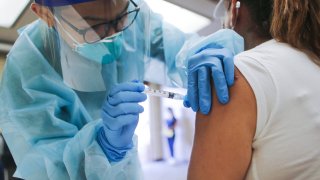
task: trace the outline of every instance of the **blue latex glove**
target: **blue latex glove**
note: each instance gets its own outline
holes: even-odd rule
[[[207,114],[211,111],[212,98],[211,85],[210,81],[212,76],[216,92],[220,103],[225,104],[229,101],[228,86],[233,85],[234,81],[234,64],[233,60],[234,54],[229,50],[215,44],[211,44],[203,48],[199,51],[188,60],[188,92],[186,98],[185,96],[184,105],[186,107],[191,107],[193,111],[198,112],[200,107],[200,113]]]
[[[141,105],[137,104],[144,101],[148,98],[143,92],[145,88],[144,84],[135,82],[129,82],[127,83],[122,83],[115,86],[111,89],[103,105],[102,110],[103,128],[101,128],[98,135],[97,140],[103,150],[110,161],[115,162],[122,160],[128,150],[130,150],[133,146],[132,138],[139,119],[139,113],[143,113],[144,109]]]

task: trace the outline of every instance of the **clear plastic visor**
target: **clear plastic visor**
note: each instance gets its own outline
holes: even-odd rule
[[[217,4],[215,8],[213,13],[213,17],[219,19],[223,19],[226,15],[227,11],[228,11],[226,7],[227,7],[229,2],[225,0],[220,0]]]
[[[89,44],[94,43],[106,38],[111,37],[115,34],[123,31],[130,27],[130,26],[135,20],[140,9],[138,5],[134,1],[130,0],[99,0],[71,5],[58,7],[54,7],[53,10],[56,21],[56,25],[60,35],[62,35],[64,40],[69,44],[78,43],[78,44],[89,43]]]
[[[64,6],[54,7],[52,9],[55,21],[55,28],[58,33],[60,48],[60,57],[62,73],[64,81],[67,85],[76,90],[85,92],[104,91],[108,89],[111,85],[124,79],[122,74],[120,74],[119,70],[129,65],[129,56],[134,56],[138,59],[134,63],[143,67],[142,63],[146,60],[144,58],[148,51],[148,29],[146,29],[144,24],[138,24],[141,20],[143,5],[135,0],[98,0]],[[131,72],[131,69],[125,72]]]

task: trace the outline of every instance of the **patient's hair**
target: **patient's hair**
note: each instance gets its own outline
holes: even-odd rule
[[[269,38],[271,38],[270,31],[271,22],[272,18],[272,10],[273,0],[238,0],[243,4],[245,4],[248,8],[253,19],[255,23],[258,27],[258,31],[259,35]]]
[[[274,0],[274,6],[272,23],[271,28],[271,32],[273,37],[278,40],[289,44],[294,47],[299,49],[306,53],[316,64],[320,65],[320,0]]]

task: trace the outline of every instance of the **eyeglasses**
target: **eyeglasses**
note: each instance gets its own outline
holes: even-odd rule
[[[59,16],[65,23],[82,36],[86,43],[94,43],[99,41],[104,38],[112,35],[111,31],[112,27],[115,31],[115,33],[120,32],[125,30],[133,23],[137,16],[140,9],[140,7],[132,0],[129,1],[124,11],[126,11],[126,12],[119,15],[113,20],[98,24],[92,26],[84,29],[79,29],[72,24],[64,18],[61,16]],[[130,2],[131,2],[134,6],[132,10],[128,10]]]

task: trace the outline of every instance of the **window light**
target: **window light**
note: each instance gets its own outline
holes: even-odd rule
[[[3,27],[8,28],[12,27],[17,20],[19,18],[23,11],[25,9],[29,2],[29,0],[0,0],[0,26]]]
[[[162,15],[165,21],[169,23],[174,25],[182,31],[186,33],[191,33],[196,32],[210,24],[210,19],[178,6],[163,0],[146,0],[147,3],[153,11]]]

